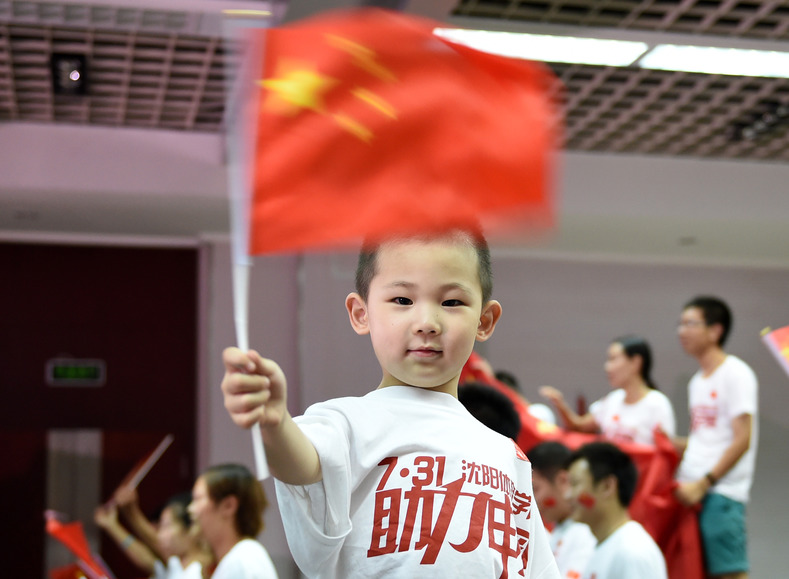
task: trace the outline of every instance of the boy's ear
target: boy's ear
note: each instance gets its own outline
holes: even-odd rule
[[[348,312],[351,325],[356,333],[360,335],[368,334],[370,330],[367,307],[365,302],[358,293],[353,292],[347,296],[345,304]]]
[[[616,477],[612,474],[607,476],[601,480],[597,483],[602,486],[603,494],[606,496],[616,496],[618,501],[618,481]]]
[[[565,490],[569,490],[569,471],[565,469],[561,469],[557,471],[553,482],[555,486],[559,488],[563,493]]]
[[[496,325],[500,318],[502,313],[502,306],[497,300],[489,300],[484,306],[481,314],[476,337],[477,341],[485,341],[491,337]]]

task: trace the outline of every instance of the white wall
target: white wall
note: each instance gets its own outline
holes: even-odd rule
[[[191,236],[228,232],[228,212],[224,135],[186,132],[58,124],[0,123],[0,238],[13,231],[33,235],[45,232],[120,235]],[[789,195],[785,195],[789,178],[789,163],[745,162],[597,153],[563,153],[559,160],[559,222],[554,233],[539,242],[542,250],[565,254],[667,257],[672,260],[703,259],[717,263],[789,264]]]

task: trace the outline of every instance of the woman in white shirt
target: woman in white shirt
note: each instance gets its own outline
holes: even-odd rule
[[[189,512],[199,526],[205,539],[213,551],[217,564],[211,575],[211,579],[277,579],[277,572],[266,550],[255,538],[263,529],[262,512],[268,504],[261,484],[245,466],[237,464],[225,464],[211,467],[202,473],[195,482]]]
[[[616,339],[609,345],[605,367],[607,377],[613,391],[591,405],[588,413],[580,415],[572,410],[559,390],[550,386],[543,386],[539,393],[552,401],[568,429],[584,432],[599,433],[614,441],[647,444],[654,444],[654,432],[657,427],[671,437],[675,436],[675,417],[672,405],[666,396],[658,390],[651,377],[652,356],[650,347],[644,338],[634,335],[628,335]]]

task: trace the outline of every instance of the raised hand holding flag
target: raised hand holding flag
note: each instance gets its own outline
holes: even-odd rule
[[[559,123],[551,98],[559,83],[543,65],[483,53],[434,35],[438,23],[380,9],[360,9],[333,13],[278,29],[247,31],[248,55],[240,89],[249,118],[236,126],[236,144],[231,146],[231,160],[238,169],[231,174],[235,260],[234,296],[238,347],[246,352],[246,288],[250,254],[357,247],[362,240],[479,224],[491,240],[551,227],[554,217],[552,173]],[[252,431],[259,478],[267,476],[259,428]],[[249,220],[237,218],[248,210]],[[250,196],[250,208],[242,201]]]

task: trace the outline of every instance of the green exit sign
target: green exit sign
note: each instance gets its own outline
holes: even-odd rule
[[[103,360],[93,359],[55,358],[47,361],[46,366],[45,378],[48,385],[55,386],[99,387],[105,385],[106,375],[106,365]]]

